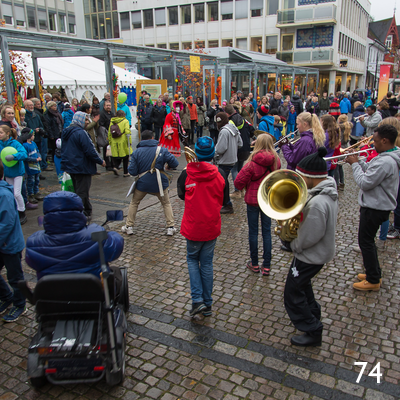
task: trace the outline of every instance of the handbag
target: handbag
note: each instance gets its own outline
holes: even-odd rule
[[[108,138],[108,133],[107,129],[103,126],[100,126],[96,131],[96,139],[98,147],[103,147],[101,148],[107,147],[109,143]]]
[[[64,172],[62,177],[61,190],[64,191],[75,192],[71,176],[66,172]]]

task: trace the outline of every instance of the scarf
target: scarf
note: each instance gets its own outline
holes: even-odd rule
[[[15,119],[12,120],[14,121],[10,121],[4,118],[3,117],[2,121],[11,124],[11,126],[12,128],[17,130],[18,128],[18,126],[16,122],[15,123]]]
[[[64,121],[63,120],[61,114],[57,111],[59,110],[56,110],[48,109],[48,112],[52,114],[56,119],[57,123],[61,126],[63,126]]]
[[[75,113],[71,124],[74,124],[79,126],[82,128],[86,127],[85,126],[85,122],[87,114],[83,112],[79,111]]]

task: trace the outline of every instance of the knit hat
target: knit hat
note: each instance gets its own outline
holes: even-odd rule
[[[219,130],[224,126],[229,123],[229,119],[227,114],[224,112],[220,112],[216,114],[215,119],[217,126]]]
[[[182,110],[184,106],[182,102],[178,100],[176,101],[174,101],[173,104],[173,109],[176,109],[177,106],[179,106],[181,110]]]
[[[61,138],[58,138],[56,141],[56,147],[57,149],[61,149],[62,143]]]
[[[262,105],[257,108],[257,112],[262,116],[264,116],[268,114],[269,112],[269,107],[264,105]]]
[[[34,131],[32,129],[28,128],[24,128],[23,130],[22,128],[21,134],[19,138],[21,143],[26,143],[28,139],[29,139],[34,135]]]
[[[188,96],[186,100],[193,100],[193,97],[192,96]]]
[[[324,178],[328,175],[327,168],[327,164],[323,157],[325,157],[327,153],[327,149],[324,147],[319,147],[317,152],[310,155],[302,159],[298,164],[296,168],[296,172],[303,176],[310,178]]]
[[[195,145],[195,152],[199,161],[208,161],[213,159],[215,153],[215,149],[214,142],[209,136],[198,137],[196,144]]]
[[[71,107],[70,103],[66,102],[65,104],[64,102],[64,109],[66,110],[71,108]]]
[[[82,128],[86,127],[85,126],[86,116],[89,115],[83,112],[79,111],[75,113],[73,117],[71,125],[72,124],[74,124],[79,126]]]

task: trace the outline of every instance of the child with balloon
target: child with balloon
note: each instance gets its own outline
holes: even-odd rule
[[[132,125],[131,120],[131,113],[129,108],[127,104],[126,105],[127,98],[127,94],[123,92],[120,92],[118,96],[118,102],[117,111],[120,110],[124,111],[125,112],[125,116],[129,123],[129,127],[133,126]]]
[[[6,182],[13,186],[14,191],[14,195],[17,205],[21,225],[27,222],[27,218],[25,212],[25,204],[21,192],[22,185],[25,172],[24,161],[28,156],[24,146],[12,137],[16,134],[15,129],[3,124],[0,128],[0,155],[4,165],[4,175]]]

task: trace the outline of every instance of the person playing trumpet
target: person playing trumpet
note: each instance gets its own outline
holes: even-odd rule
[[[366,111],[368,115],[367,117],[361,116],[359,117],[359,121],[364,128],[366,128],[366,137],[370,136],[374,134],[375,128],[377,128],[379,124],[382,120],[382,117],[380,113],[376,111],[376,107],[375,105],[372,105],[368,106]]]
[[[298,346],[320,346],[322,342],[322,336],[323,326],[321,320],[321,308],[314,297],[311,280],[322,268],[324,264],[332,260],[335,254],[335,233],[338,210],[338,195],[334,178],[328,177],[327,164],[323,158],[327,153],[326,147],[320,147],[317,152],[302,159],[296,167],[296,172],[302,176],[308,188],[308,200],[302,211],[302,217],[297,234],[297,238],[290,242],[285,242],[285,246],[291,249],[294,256],[288,273],[284,291],[284,302],[286,310],[294,326],[305,334],[291,337],[291,344]]]

